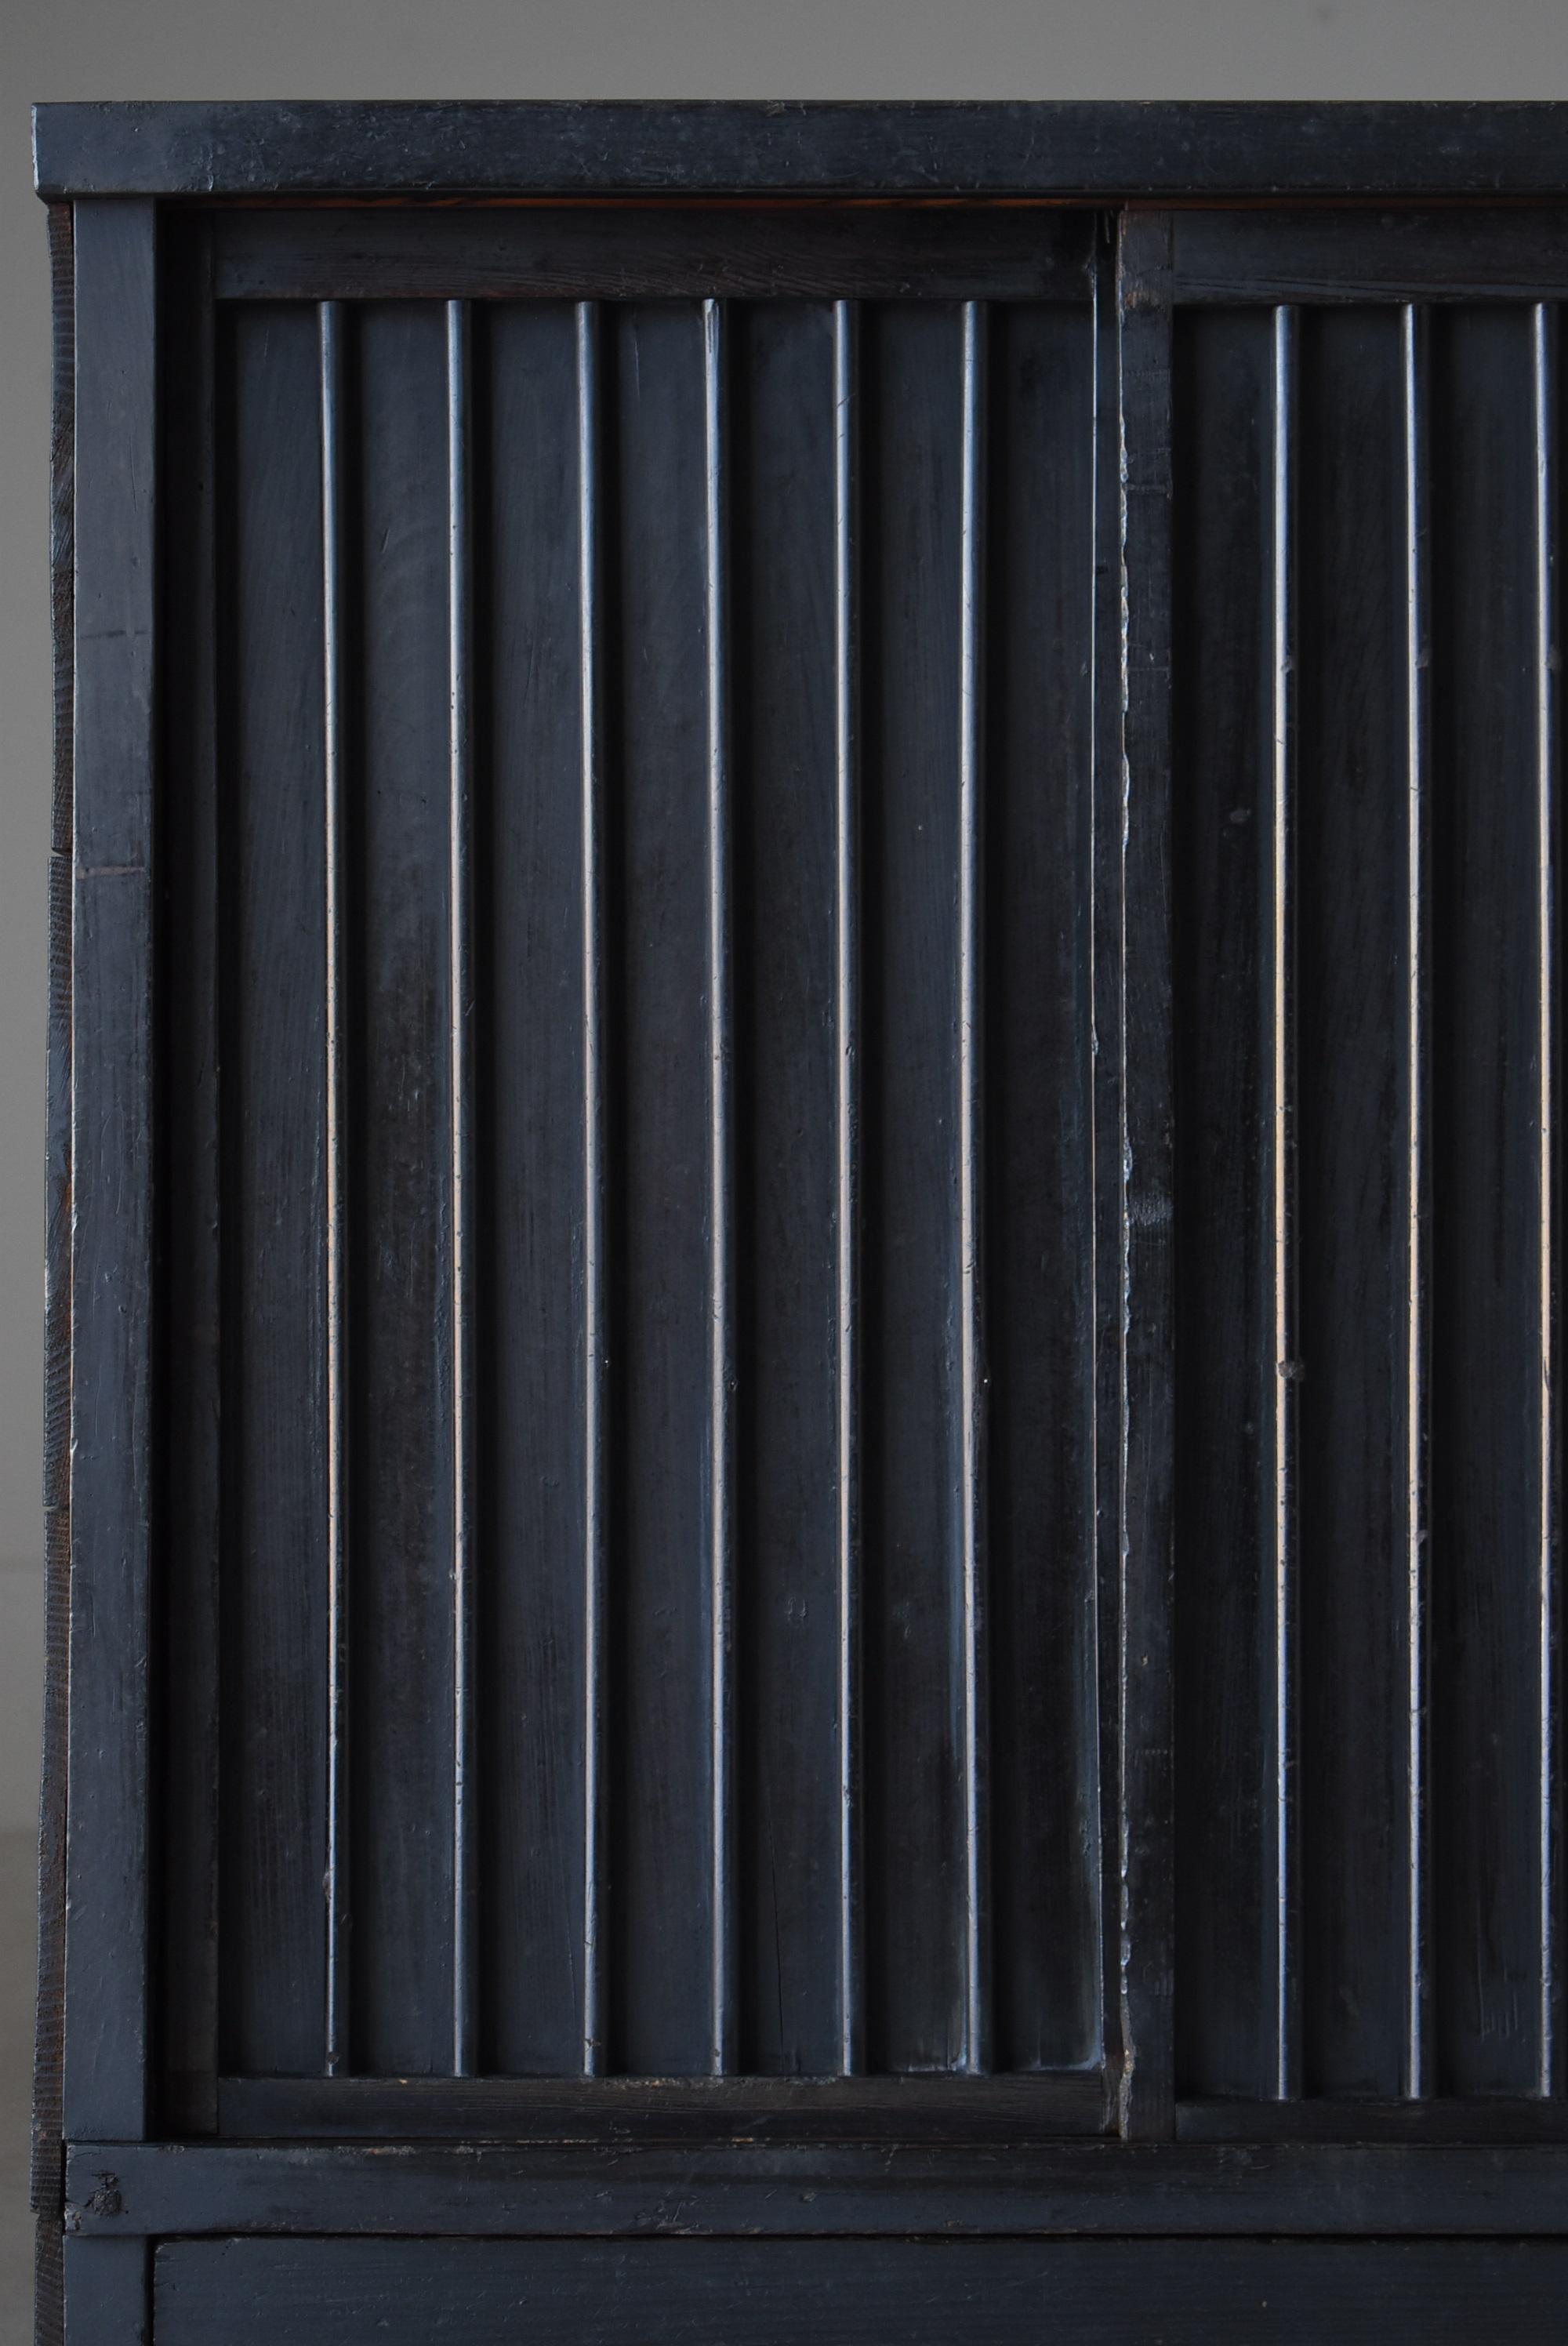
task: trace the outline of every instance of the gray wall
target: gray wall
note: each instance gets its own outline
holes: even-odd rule
[[[38,1484],[44,1095],[45,882],[49,763],[49,653],[46,625],[47,288],[43,213],[31,196],[26,104],[46,97],[1568,97],[1568,0],[3,0],[0,49],[0,1832],[32,1822],[42,1629]]]

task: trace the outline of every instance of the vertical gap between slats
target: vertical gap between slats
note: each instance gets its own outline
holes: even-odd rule
[[[961,1466],[965,1957],[965,2067],[983,2074],[990,2062],[987,1923],[988,1863],[985,1766],[983,1397],[981,1310],[981,1198],[983,1100],[982,1059],[983,660],[985,465],[986,318],[981,303],[964,303],[961,545],[959,940],[958,1006]]]
[[[1556,744],[1554,545],[1555,435],[1557,426],[1556,336],[1553,311],[1543,301],[1532,311],[1535,498],[1537,756],[1537,1135],[1540,1229],[1539,1543],[1539,1889],[1541,1921],[1539,2050],[1539,2092],[1548,2096],[1561,2090],[1557,2020],[1555,1875],[1557,1734],[1554,1686],[1556,1653],[1556,1467],[1553,1391],[1554,1368],[1553,1076],[1554,917],[1553,890]]]
[[[852,303],[839,301],[833,311],[834,418],[834,610],[836,796],[835,1015],[837,1058],[837,1218],[836,1279],[839,1662],[838,1705],[840,2068],[848,2076],[863,2066],[862,1958],[859,1836],[860,1617],[860,1590],[857,1327],[859,1270],[858,1144],[859,957],[858,488],[858,317]]]
[[[457,2076],[473,2075],[477,2055],[476,1831],[477,1791],[474,1644],[474,1589],[473,1060],[472,659],[470,320],[467,303],[453,300],[446,304],[448,462],[450,1096],[453,1647],[453,2068]]]
[[[1405,2095],[1419,2099],[1429,2091],[1430,2004],[1427,1956],[1430,1888],[1427,1874],[1428,1567],[1427,1435],[1429,1412],[1426,1326],[1428,1187],[1425,970],[1427,705],[1429,660],[1426,554],[1425,348],[1420,315],[1412,304],[1401,313],[1405,497],[1406,707],[1406,1051],[1404,1507],[1406,1585],[1406,2038],[1403,2065]]]
[[[731,1763],[733,1559],[733,1390],[735,1378],[732,1239],[733,1163],[730,969],[730,847],[728,697],[724,310],[718,300],[704,302],[708,786],[708,944],[709,1086],[710,1484],[712,1953],[710,2071],[721,2076],[734,2066],[735,2029]]]
[[[347,2075],[351,2060],[349,1965],[348,1760],[348,1635],[346,1181],[346,756],[344,700],[347,576],[347,496],[343,424],[346,325],[341,303],[329,301],[320,306],[325,821],[326,1280],[328,1553],[327,1946],[325,2065],[328,2076]]]
[[[1273,1393],[1272,1428],[1273,1743],[1271,1779],[1275,1998],[1273,2094],[1285,2100],[1297,2090],[1293,1972],[1292,1746],[1294,1729],[1296,1388],[1294,1262],[1293,871],[1291,858],[1294,632],[1292,502],[1295,467],[1296,312],[1282,305],[1275,311],[1272,474],[1272,687],[1269,1130]]]
[[[603,1020],[603,669],[600,637],[600,325],[598,305],[582,301],[575,310],[578,432],[582,955],[584,1099],[583,1297],[584,1326],[584,1802],[582,1992],[582,2071],[585,2076],[598,2076],[606,2066],[606,2033],[604,1963],[606,1475],[605,1468],[606,1250],[604,1179]]]

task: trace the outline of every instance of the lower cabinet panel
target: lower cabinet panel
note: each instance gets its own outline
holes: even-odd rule
[[[503,2242],[313,2239],[171,2241],[155,2255],[155,2346],[387,2346],[450,2338],[475,2346],[524,2340],[533,2346],[948,2346],[964,2333],[989,2345],[1099,2346],[1309,2346],[1502,2339],[1524,2346],[1568,2336],[1568,2243],[967,2242],[754,2241]]]

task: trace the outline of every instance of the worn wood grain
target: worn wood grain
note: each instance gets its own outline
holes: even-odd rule
[[[911,2346],[937,2346],[959,2325],[982,2327],[988,2340],[1130,2346],[1154,2333],[1173,2346],[1244,2340],[1251,2346],[1308,2346],[1327,2333],[1369,2343],[1385,2334],[1386,2312],[1370,2288],[1374,2258],[1405,2319],[1431,2339],[1461,2341],[1492,2320],[1531,2345],[1557,2337],[1568,2249],[1557,2244],[1401,2245],[1387,2250],[1347,2244],[830,2243],[625,2244],[611,2254],[570,2243],[465,2247],[311,2242],[176,2243],[158,2250],[154,2319],[171,2346],[202,2346],[218,2336],[301,2346],[327,2331],[346,2341],[422,2339],[452,2331],[485,2343],[516,2336],[519,2320],[540,2346],[638,2346],[745,2335],[768,2346],[811,2338],[840,2346],[892,2329]]]

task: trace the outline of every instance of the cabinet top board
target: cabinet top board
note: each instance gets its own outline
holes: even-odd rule
[[[1556,103],[1066,102],[54,102],[35,108],[36,188],[45,199],[147,196],[199,199],[298,198],[504,199],[662,194],[1032,199],[1044,201],[1253,198],[1402,199],[1568,196],[1568,105]]]

